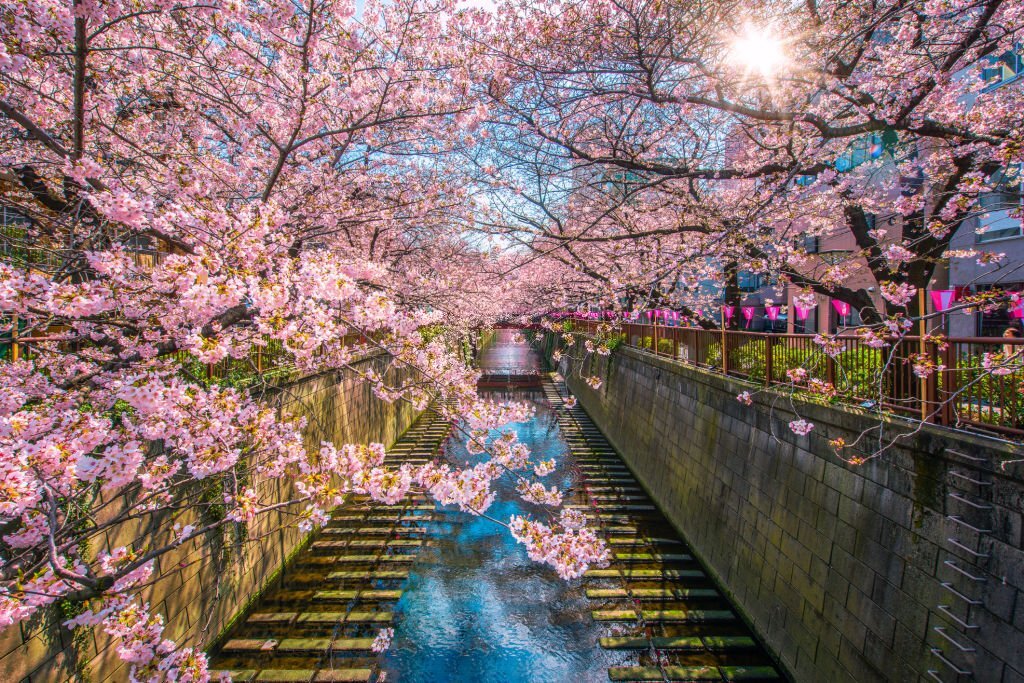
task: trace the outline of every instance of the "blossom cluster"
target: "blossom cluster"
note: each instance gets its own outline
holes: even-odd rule
[[[510,529],[514,538],[525,546],[529,557],[533,560],[551,565],[562,578],[569,579],[580,577],[590,566],[603,566],[608,562],[610,555],[605,543],[592,531],[584,526],[570,528],[563,525],[561,529],[528,519],[521,516],[513,516],[510,520]]]

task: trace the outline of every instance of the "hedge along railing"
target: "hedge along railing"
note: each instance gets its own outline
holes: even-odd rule
[[[837,336],[838,354],[828,355],[811,334],[782,334],[625,323],[618,327],[621,343],[676,361],[769,386],[794,386],[787,371],[802,367],[810,377],[833,385],[836,399],[932,423],[1024,438],[1024,339],[971,337],[946,339],[946,348],[917,336],[906,336],[891,346],[878,349],[869,347],[856,335]],[[945,368],[922,378],[914,374],[912,355],[923,353]],[[985,354],[1005,354],[1008,373],[996,375],[982,365]],[[574,328],[596,336],[600,322],[590,320],[573,320]]]

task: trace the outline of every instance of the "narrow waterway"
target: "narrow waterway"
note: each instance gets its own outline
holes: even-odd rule
[[[397,605],[396,638],[384,661],[387,680],[420,683],[451,681],[474,683],[504,683],[546,681],[605,681],[609,667],[631,660],[631,654],[595,647],[605,630],[592,619],[582,581],[564,582],[550,569],[532,562],[506,529],[486,519],[467,516],[451,533],[420,553],[405,593]],[[501,398],[531,401],[536,405],[536,417],[528,423],[512,426],[521,441],[529,445],[536,459],[555,459],[559,466],[544,482],[567,490],[579,481],[555,416],[542,391],[521,389],[498,394]],[[492,371],[487,364],[492,359],[514,368],[537,367],[537,359],[524,353],[525,347],[499,343],[483,354],[482,369]],[[503,521],[516,514],[541,513],[537,508],[516,498],[511,481],[501,483],[499,498],[487,514]],[[449,441],[444,457],[455,465],[474,461],[460,442]]]
[[[564,388],[540,374],[540,358],[511,331],[500,331],[496,342],[481,355],[481,369],[489,375],[538,373],[537,387],[488,390],[497,397],[534,403],[535,419],[512,427],[539,459],[556,459],[557,470],[544,479],[566,491],[566,502],[586,512],[608,542],[614,556],[608,567],[592,569],[584,578],[564,582],[550,568],[531,562],[505,529],[492,521],[433,506],[418,498],[387,507],[360,498],[336,512],[330,524],[213,654],[216,668],[232,670],[237,679],[267,683],[337,681],[378,681],[418,683],[515,683],[524,682],[772,680],[780,677],[762,649],[585,414],[563,406]],[[458,439],[447,436],[447,427],[427,414],[388,454],[393,463],[436,457],[458,465],[476,462]],[[516,497],[508,480],[488,514],[503,521],[513,514],[540,513]],[[391,649],[379,656],[370,651],[371,638],[386,625],[396,629]]]

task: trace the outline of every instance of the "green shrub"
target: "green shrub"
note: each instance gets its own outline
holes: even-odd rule
[[[838,394],[856,398],[877,398],[879,377],[885,358],[882,350],[863,347],[841,353],[835,359],[835,383]],[[772,381],[777,382],[788,382],[787,371],[801,367],[806,370],[809,378],[826,380],[828,376],[828,356],[818,347],[790,346],[781,341],[772,343]],[[730,371],[747,376],[753,381],[764,381],[766,370],[766,342],[760,338],[730,348]],[[721,343],[713,343],[707,347],[704,359],[705,364],[718,369],[722,368]]]
[[[1013,394],[1019,393],[1024,385],[1024,368],[1012,372],[1006,375],[996,376],[984,368],[982,356],[975,354],[962,356],[958,359],[956,372],[957,386],[962,387],[963,391],[954,402],[961,417],[985,423],[1016,427],[1024,427],[1024,399]]]
[[[658,352],[664,354],[671,354],[674,352],[674,348],[672,340],[668,339],[658,339]],[[651,349],[653,344],[653,338],[650,336],[646,336],[641,339],[641,348],[647,349]]]

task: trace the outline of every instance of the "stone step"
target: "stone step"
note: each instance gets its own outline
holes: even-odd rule
[[[659,538],[653,538],[636,535],[621,535],[619,536],[612,536],[605,539],[607,544],[620,546],[627,545],[634,545],[638,546],[649,545],[680,545],[681,542],[673,539]]]
[[[285,625],[289,624],[295,620],[297,613],[293,612],[271,612],[266,613],[256,613],[252,614],[247,618],[246,623],[251,624],[266,624]]]
[[[687,610],[683,609],[651,610],[614,609],[606,610],[592,610],[592,618],[596,621],[634,621],[642,617],[645,622],[678,623],[714,623],[734,621],[736,617],[734,613],[728,610]]]
[[[584,510],[595,510],[606,513],[616,513],[620,514],[624,512],[642,512],[655,511],[656,509],[653,505],[637,504],[611,505],[604,503],[595,503],[594,505],[574,504],[565,505],[566,507]]]
[[[365,580],[398,579],[407,579],[409,575],[409,570],[374,570],[372,571],[339,571],[328,574],[327,580],[346,580],[361,579]]]
[[[308,612],[300,614],[296,620],[296,624],[325,624],[348,623],[390,623],[394,615],[390,612],[353,611],[347,612]]]
[[[377,600],[399,600],[403,594],[403,590],[353,589],[345,590],[324,590],[316,591],[313,596],[313,600],[320,601]]]
[[[313,677],[316,672],[314,670],[284,669],[265,669],[258,674],[255,679],[255,683],[308,683],[312,681]]]
[[[387,506],[380,504],[372,506],[368,506],[364,504],[360,504],[347,509],[354,511],[373,511],[377,512],[387,510],[398,509],[404,511],[437,511],[436,506],[432,504],[428,505],[405,505],[400,502],[393,506]]]
[[[373,638],[340,638],[336,639],[326,638],[287,638],[281,640],[277,652],[302,653],[317,653],[331,651],[368,651],[372,649]]]
[[[412,540],[408,539],[352,539],[341,541],[330,541],[326,540],[316,541],[311,546],[317,550],[334,550],[348,548],[372,548],[395,547],[419,547],[425,544],[423,540],[416,539]]]
[[[379,553],[375,554],[324,555],[310,556],[299,560],[299,564],[330,565],[338,563],[350,564],[355,563],[396,562],[402,563],[415,561],[415,555],[409,554],[388,554]]]
[[[223,652],[267,652],[276,650],[279,644],[278,640],[272,639],[243,639],[232,639],[226,642],[221,648]]]
[[[372,669],[323,669],[318,671],[312,670],[288,669],[264,669],[253,677],[242,679],[232,676],[233,682],[256,683],[364,683],[370,681],[373,674]]]
[[[604,568],[602,569],[589,569],[584,573],[584,577],[591,578],[614,578],[644,580],[695,579],[707,578],[701,570],[676,569],[642,569],[620,568]]]
[[[447,519],[445,515],[441,514],[434,515],[412,514],[403,514],[399,513],[389,514],[374,514],[368,511],[357,515],[336,515],[331,518],[331,522],[353,522],[365,524],[372,523],[391,523],[395,524],[404,523],[425,523],[445,521]]]
[[[719,597],[719,593],[715,589],[697,588],[612,588],[608,589],[596,588],[587,588],[586,593],[587,598],[598,599],[666,599],[681,600],[715,598]]]
[[[678,636],[676,637],[603,637],[599,639],[600,647],[607,649],[626,650],[633,649],[646,650],[652,647],[658,649],[723,652],[754,649],[758,646],[752,638],[745,636]]]
[[[635,552],[612,551],[612,561],[625,562],[689,562],[694,559],[690,554],[677,553]]]
[[[636,521],[632,515],[616,514],[600,513],[596,514],[592,513],[588,513],[587,516],[591,519],[598,519],[605,523],[611,523],[615,522],[620,523],[632,523]]]
[[[771,666],[667,666],[662,668],[646,666],[630,666],[628,667],[613,667],[609,669],[609,680],[618,682],[633,681],[684,681],[688,682],[699,681],[734,681],[779,680],[779,673]]]
[[[229,678],[234,683],[251,683],[257,674],[257,670],[219,670],[215,671],[211,671],[211,680],[216,680],[223,675]]]
[[[720,681],[721,677],[716,667],[685,667],[673,666],[664,668],[645,666],[630,666],[628,667],[611,667],[608,672],[610,681],[618,682],[627,681]]]
[[[323,531],[324,534],[335,535],[351,535],[355,534],[368,535],[390,535],[394,534],[405,535],[421,535],[426,533],[425,529],[414,527],[367,527],[349,528],[329,527]]]

